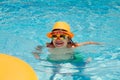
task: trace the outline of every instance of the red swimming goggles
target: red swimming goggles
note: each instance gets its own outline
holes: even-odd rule
[[[66,32],[64,31],[54,31],[50,34],[52,35],[51,38],[54,39],[66,39],[68,36]]]
[[[56,30],[51,32],[50,32],[46,35],[50,38],[52,38],[52,35],[56,35],[60,34],[63,35],[67,35],[71,38],[75,35],[71,33],[66,31],[60,30]]]

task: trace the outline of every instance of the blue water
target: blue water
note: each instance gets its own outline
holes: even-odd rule
[[[73,80],[73,77],[79,80],[119,80],[120,78],[120,42],[119,44],[120,38],[120,0],[63,0],[45,0],[47,1],[41,0],[3,0],[1,1],[0,2],[0,52],[6,54],[12,55],[17,57],[25,61],[32,66],[40,80],[50,80],[50,76],[54,74],[52,70],[53,68],[57,68],[57,66],[52,65],[52,63],[46,61],[36,60],[31,53],[32,53],[37,45],[41,45],[45,46],[46,42],[50,42],[50,40],[46,37],[46,33],[50,31],[52,28],[53,24],[57,21],[64,21],[68,22],[71,26],[71,30],[75,35],[76,36],[72,39],[76,42],[80,42],[93,41],[100,42],[103,44],[99,46],[92,45],[90,46],[85,46],[75,49],[78,51],[80,51],[85,58],[91,57],[94,59],[89,63],[85,65],[87,66],[82,67],[82,72],[77,74],[74,74],[78,69],[70,63],[62,64],[59,72],[56,72],[56,75],[54,76],[54,80]],[[47,49],[45,47],[44,52],[44,53],[48,53]],[[45,57],[45,54],[44,56],[41,57]]]

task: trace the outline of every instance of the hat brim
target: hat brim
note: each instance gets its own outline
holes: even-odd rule
[[[71,38],[75,37],[74,36],[74,34],[70,32],[64,32]],[[49,32],[48,34],[47,32],[47,37],[50,38],[51,38],[53,34],[51,33],[53,32]]]

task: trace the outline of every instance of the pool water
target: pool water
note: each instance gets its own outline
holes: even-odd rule
[[[120,0],[103,0],[105,1],[99,0],[63,0],[65,1],[59,0],[45,0],[47,1],[41,0],[3,0],[1,1],[0,2],[0,53],[3,53],[15,56],[25,61],[31,65],[35,71],[40,80],[74,80],[119,80],[120,78],[120,42],[119,44],[120,38]],[[76,49],[76,51],[79,51],[85,58],[92,57],[92,61],[84,66],[77,66],[77,67],[69,63],[62,63],[58,65],[54,65],[48,61],[35,59],[31,53],[34,51],[36,46],[39,45],[45,46],[46,42],[50,42],[50,40],[46,37],[46,33],[50,31],[51,30],[53,25],[56,21],[63,21],[68,22],[71,26],[71,30],[75,35],[76,36],[72,39],[76,42],[79,42],[94,41],[102,43],[102,45],[97,46],[95,45],[83,46]],[[47,54],[49,53],[46,47],[45,49],[44,47],[43,52]],[[42,58],[46,58],[46,55],[43,55]],[[50,77],[53,76],[53,78]]]

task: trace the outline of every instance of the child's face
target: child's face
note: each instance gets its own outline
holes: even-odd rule
[[[54,46],[57,48],[62,48],[67,47],[68,40],[68,36],[63,34],[56,34],[58,35],[53,35],[52,39],[53,41]]]

